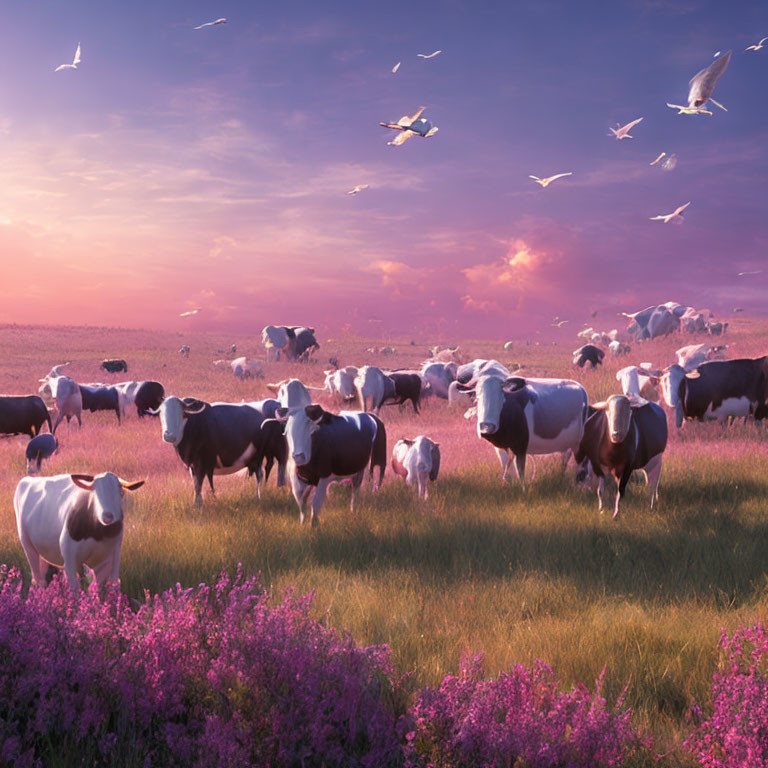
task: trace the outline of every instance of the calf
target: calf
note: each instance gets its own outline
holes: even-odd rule
[[[83,384],[79,386],[82,403],[82,408],[90,412],[103,411],[115,411],[117,418],[119,424],[121,421],[120,397],[118,391],[114,386],[109,387],[98,384]]]
[[[395,371],[387,374],[388,378],[393,382],[395,395],[394,399],[390,398],[386,401],[386,404],[402,405],[407,401],[411,402],[415,413],[418,414],[419,410],[422,382],[421,378],[418,372],[412,371]]]
[[[305,505],[314,491],[312,499],[311,524],[315,527],[319,522],[319,514],[330,483],[347,480],[352,484],[351,510],[354,510],[355,497],[364,477],[366,466],[370,463],[370,475],[373,482],[374,467],[379,467],[379,479],[375,489],[381,486],[386,466],[386,431],[383,423],[373,414],[358,412],[342,412],[338,415],[327,412],[318,405],[314,404],[292,410],[285,408],[278,409],[277,417],[284,421],[290,456],[289,471],[293,494],[299,508],[302,524],[305,517]]]
[[[99,586],[110,580],[115,584],[119,578],[119,563],[123,532],[123,490],[137,490],[145,481],[130,483],[109,472],[95,476],[82,474],[66,474],[43,478],[23,478],[16,488],[14,503],[19,537],[29,563],[35,585],[45,586],[44,563],[64,568],[70,589],[75,593],[79,592],[78,574],[84,563],[93,569]]]
[[[405,479],[408,485],[417,487],[418,496],[426,500],[428,499],[428,481],[437,481],[440,465],[440,453],[439,444],[435,443],[425,436],[419,436],[414,440],[402,439],[397,442],[393,449],[391,466],[394,472]]]
[[[52,431],[50,414],[42,398],[37,395],[30,395],[26,396],[0,396],[0,434],[14,435],[19,434],[28,434],[31,438],[38,434],[47,421],[49,431]]]
[[[244,356],[233,359],[230,363],[230,366],[234,375],[242,380],[250,377],[263,378],[263,365],[260,361],[253,359],[249,359]]]
[[[48,433],[44,434],[40,434],[32,438],[27,445],[25,453],[26,459],[26,468],[27,474],[35,474],[41,471],[42,461],[51,457],[55,453],[58,447],[58,443],[54,435]]]
[[[612,395],[605,401],[592,405],[594,411],[585,424],[583,436],[575,456],[576,462],[582,466],[577,479],[585,479],[588,461],[598,478],[598,489],[599,511],[603,511],[603,496],[605,488],[605,473],[610,472],[616,480],[617,488],[613,518],[618,516],[620,503],[633,470],[643,470],[647,476],[651,497],[651,509],[658,498],[658,487],[662,466],[662,455],[666,447],[668,435],[666,417],[663,410],[658,404],[639,399],[631,399],[623,395]]]

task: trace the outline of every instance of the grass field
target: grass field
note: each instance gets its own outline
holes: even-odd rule
[[[477,438],[473,425],[443,401],[428,400],[420,417],[393,407],[383,411],[390,448],[400,437],[426,434],[442,444],[441,477],[424,505],[389,471],[378,495],[366,490],[354,515],[348,511],[348,488],[335,486],[329,494],[318,531],[299,526],[297,508],[287,489],[276,489],[273,476],[259,503],[253,482],[240,475],[216,478],[217,498],[206,495],[202,513],[193,509],[191,480],[170,445],[161,442],[159,422],[130,415],[120,428],[112,414],[85,414],[82,431],[59,428],[61,450],[45,467],[45,473],[113,471],[130,480],[148,478],[127,515],[120,573],[124,590],[134,597],[179,583],[192,586],[242,562],[246,573],[258,573],[278,593],[287,586],[315,593],[314,611],[364,643],[390,643],[399,670],[414,672],[414,685],[433,684],[457,669],[462,653],[484,651],[489,673],[540,657],[567,683],[594,681],[605,665],[606,693],[615,697],[625,688],[639,728],[656,738],[656,748],[670,765],[687,760],[678,746],[691,728],[685,717],[694,700],[706,705],[721,629],[768,618],[768,445],[754,424],[723,430],[715,425],[690,424],[671,437],[660,485],[661,504],[651,513],[645,486],[633,484],[618,521],[598,514],[595,495],[574,485],[572,464],[563,477],[555,458],[538,458],[535,480],[524,493],[516,483],[503,485],[492,447]],[[97,366],[104,356],[124,357],[129,363],[129,379],[160,379],[169,394],[233,401],[269,396],[264,383],[295,375],[310,384],[322,385],[322,365],[269,364],[266,380],[241,382],[210,365],[235,340],[240,354],[261,355],[259,340],[121,330],[6,326],[0,329],[0,391],[11,395],[37,392],[37,381],[54,363],[73,361],[68,373],[81,383],[109,379]],[[627,362],[608,361],[603,370],[582,372],[571,365],[573,334],[564,332],[557,343],[526,346],[523,340],[508,354],[499,342],[462,342],[469,356],[520,363],[524,375],[572,376],[584,383],[593,401],[619,390],[614,371],[629,362],[671,363],[673,349],[690,341],[677,337],[640,346]],[[11,496],[24,470],[24,438],[0,439],[0,561],[29,571],[15,531]],[[363,352],[373,341],[353,338],[323,342],[320,361],[336,354],[343,364],[418,365],[433,340],[393,342],[398,354],[385,359]],[[764,354],[768,345],[768,322],[738,318],[726,339],[733,357]],[[189,359],[181,359],[176,350],[184,342],[193,348]]]

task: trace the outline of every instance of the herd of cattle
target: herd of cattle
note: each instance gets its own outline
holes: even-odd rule
[[[159,416],[162,440],[171,444],[193,480],[195,507],[201,507],[205,479],[214,493],[213,476],[244,470],[256,477],[257,497],[276,463],[278,487],[289,483],[303,522],[307,513],[316,526],[329,485],[340,480],[350,482],[352,510],[367,471],[375,489],[380,488],[389,456],[393,471],[427,499],[429,483],[438,479],[441,446],[425,435],[398,441],[388,455],[386,427],[380,416],[383,406],[410,403],[416,415],[425,396],[465,405],[464,418],[475,420],[477,436],[495,448],[505,480],[511,465],[524,485],[527,456],[561,453],[563,468],[573,455],[578,466],[577,479],[595,486],[601,511],[607,475],[613,476],[617,487],[613,514],[616,518],[630,476],[637,469],[645,473],[654,507],[668,435],[667,416],[658,398],[673,412],[678,428],[687,420],[763,419],[768,413],[768,357],[723,360],[725,347],[700,344],[680,348],[675,362],[660,370],[646,363],[624,367],[616,375],[623,392],[591,405],[583,384],[567,378],[534,378],[517,375],[497,360],[477,359],[463,365],[454,360],[458,349],[434,352],[417,370],[385,370],[373,365],[337,367],[326,371],[323,386],[307,386],[298,377],[267,385],[274,397],[254,402],[229,403],[168,396],[158,381],[133,381],[114,384],[78,384],[57,365],[40,382],[40,394],[54,402],[50,410],[40,396],[0,397],[0,434],[29,434],[26,471],[33,476],[57,446],[54,432],[63,419],[81,421],[81,410],[113,410],[119,422],[128,407],[135,406],[138,416]],[[65,475],[22,478],[14,498],[19,535],[36,583],[44,583],[46,564],[64,568],[72,588],[78,590],[76,574],[84,563],[94,569],[98,582],[117,578],[122,534],[122,497],[139,486],[108,472],[101,475]],[[314,402],[313,392],[321,392],[345,410],[335,413]],[[286,346],[265,331],[275,355],[286,354]],[[295,326],[287,344],[292,359],[297,359]],[[50,434],[38,434],[47,422]]]

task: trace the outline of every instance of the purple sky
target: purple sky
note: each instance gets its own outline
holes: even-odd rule
[[[67,3],[23,2],[5,8],[0,59],[0,252],[5,272],[0,287],[0,322],[60,322],[172,328],[255,330],[269,322],[310,324],[329,332],[345,326],[360,334],[425,332],[504,337],[526,334],[559,315],[580,324],[596,308],[606,317],[670,299],[728,314],[735,305],[762,312],[768,298],[768,50],[743,52],[768,33],[768,3],[651,0],[491,2],[199,2]],[[721,50],[735,53],[714,94],[730,111],[707,116],[677,116],[664,102],[685,103],[689,79]],[[440,131],[435,137],[387,147],[392,134],[377,123],[411,113],[421,104]],[[607,128],[643,116],[631,139],[616,142]],[[690,200],[683,224],[648,221]],[[566,171],[575,174],[542,190],[527,178]],[[679,163],[671,172],[648,164],[661,152],[676,153]],[[82,40],[82,63],[77,71],[52,72],[71,58]],[[223,16],[229,23],[194,32],[193,26]],[[343,194],[359,182],[371,187],[355,197]],[[179,312],[202,306],[200,314],[180,320]],[[429,61],[415,57],[438,49],[445,52]],[[766,273],[738,278],[737,271],[764,269]]]

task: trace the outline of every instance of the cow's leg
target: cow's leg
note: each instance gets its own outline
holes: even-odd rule
[[[505,482],[507,478],[507,474],[510,463],[510,456],[508,450],[500,448],[495,448],[498,457],[501,465],[502,471],[502,482]]]
[[[620,477],[616,477],[617,483],[617,489],[615,501],[615,506],[613,515],[613,519],[617,518],[619,514],[619,508],[620,502],[625,493],[626,488],[632,473],[631,467],[625,468]]]
[[[597,493],[599,504],[599,511],[602,515],[604,504],[605,480],[605,476],[601,473],[598,478],[598,484]]]
[[[64,561],[64,570],[66,574],[68,585],[73,594],[78,594],[80,591],[79,574],[81,565],[77,560],[75,546],[75,542],[71,540],[65,531],[60,540],[60,548]]]
[[[365,468],[352,477],[351,484],[351,490],[350,511],[354,512],[356,497],[358,492],[362,485],[365,475]]]
[[[522,453],[523,454],[515,454],[515,466],[522,488],[525,489],[525,476],[526,454]]]
[[[570,448],[561,453],[561,472],[565,472],[571,456],[573,452]]]
[[[32,543],[27,533],[20,531],[20,540],[29,564],[35,586],[45,586],[46,582],[43,573],[41,558]]]
[[[57,411],[57,417],[52,430],[52,434],[55,434],[56,429],[63,419],[64,418],[62,413]]]
[[[204,477],[203,473],[196,473],[193,468],[190,468],[190,474],[193,480],[194,488],[194,504],[197,509],[201,508],[203,503],[202,496],[202,488]]]
[[[315,527],[319,525],[319,513],[324,501],[330,481],[328,478],[322,478],[319,481],[312,499],[311,526]]]
[[[662,470],[663,458],[661,453],[653,457],[644,469],[646,475],[651,497],[651,509],[653,509],[654,503],[658,501],[658,487]]]
[[[104,588],[107,582],[111,580],[111,575],[113,571],[113,556],[108,556],[93,569],[96,582],[100,590]]]
[[[260,464],[254,469],[254,473],[256,477],[257,491],[257,499],[261,501],[261,487],[263,478],[263,474],[261,465]]]
[[[278,464],[277,475],[277,487],[282,487],[286,485],[286,464],[278,459],[277,466]]]
[[[206,474],[210,488],[211,494],[215,499],[215,490],[213,482],[213,467]]]

